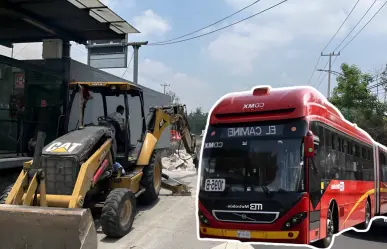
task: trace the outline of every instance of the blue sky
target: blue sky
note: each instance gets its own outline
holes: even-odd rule
[[[357,0],[290,0],[278,7],[242,23],[207,36],[178,44],[159,46],[148,46],[140,48],[139,83],[159,91],[164,90],[159,84],[166,83],[172,85],[168,88],[176,93],[190,110],[200,106],[207,112],[218,98],[229,92],[249,89],[256,85],[265,84],[275,87],[281,86],[306,85],[321,51],[342,23]],[[103,2],[139,30],[142,34],[130,35],[129,39],[136,41],[145,40],[155,42],[174,38],[200,28],[220,19],[255,1],[253,0],[198,0],[192,1],[104,0]],[[364,71],[373,72],[387,63],[387,50],[385,45],[387,41],[387,5],[349,46],[343,50],[332,69],[339,71],[339,65],[344,62],[358,65]],[[360,0],[355,10],[325,52],[332,52],[375,0]],[[252,7],[206,31],[210,31],[241,19],[280,1],[262,0]],[[347,40],[351,39],[356,33],[383,4],[385,0],[377,0],[372,9]],[[86,51],[81,45],[73,45],[72,58],[86,63]],[[319,85],[322,78],[317,79],[321,72],[316,72],[311,84],[327,95],[327,78]],[[42,55],[38,52],[41,48],[30,45],[19,54],[20,58],[31,58],[31,54]],[[126,69],[112,69],[107,71],[121,76]],[[318,68],[323,68],[327,60],[327,56],[320,60]],[[125,78],[132,80],[132,71],[128,70]],[[334,76],[332,90],[335,85]],[[20,49],[24,46],[19,44]]]

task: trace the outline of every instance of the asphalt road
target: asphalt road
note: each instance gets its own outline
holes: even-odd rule
[[[202,242],[197,240],[196,229],[196,218],[195,214],[196,210],[195,204],[196,184],[196,172],[165,172],[170,176],[193,187],[191,196],[170,196],[168,191],[162,191],[158,202],[149,207],[139,207],[139,211],[134,222],[132,231],[126,236],[118,240],[106,239],[100,228],[97,230],[100,242],[98,248],[99,249],[165,249],[210,249],[222,243],[216,242]]]
[[[168,172],[169,175],[180,181],[188,184],[192,189],[192,196],[170,196],[168,191],[162,190],[159,200],[156,204],[149,207],[139,207],[132,231],[126,236],[118,240],[107,239],[100,229],[98,229],[99,243],[98,249],[182,249],[250,249],[254,248],[265,249],[290,249],[286,246],[252,245],[253,246],[234,243],[226,243],[210,241],[201,241],[197,240],[196,230],[195,203],[196,185],[197,177],[195,172]],[[358,233],[352,230],[335,238],[333,249],[383,249],[387,248],[387,223],[380,222],[374,224],[368,233]],[[302,248],[300,245],[295,247]]]
[[[336,237],[333,244],[332,249],[378,249],[387,248],[387,223],[382,220],[379,220],[374,222],[368,232],[361,232],[349,231],[340,235]],[[251,247],[258,249],[291,249],[286,246],[278,246],[258,245],[254,245]],[[299,245],[297,248],[301,248]]]

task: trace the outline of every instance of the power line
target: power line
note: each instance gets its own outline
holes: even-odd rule
[[[310,84],[312,79],[314,75],[318,65],[321,59],[321,54],[318,58],[318,59],[315,65],[311,75],[308,82],[308,86]],[[318,77],[321,77],[321,73],[320,76]]]
[[[161,84],[159,85],[163,86],[164,90],[164,94],[166,94],[166,87],[170,86],[170,84],[163,83],[165,84]]]
[[[186,34],[175,38],[159,42],[155,42],[152,44],[158,44],[165,43],[177,40],[201,31],[205,29],[215,25],[233,16],[250,7],[261,1],[262,0],[257,0],[252,3],[237,11],[219,20],[204,27]]]
[[[131,58],[126,68],[126,69],[121,77],[122,78],[123,78],[127,71],[130,66],[131,63],[133,59],[134,53],[134,52],[133,50]]]
[[[326,45],[322,50],[323,53],[325,49],[326,49],[336,36],[350,16],[358,4],[360,0],[357,0],[357,1],[353,7],[338,29]],[[318,65],[320,61],[322,56],[320,55],[318,58],[308,82],[308,86],[310,84],[315,73]],[[317,80],[318,82],[318,80],[321,76],[323,72],[321,72],[321,73]],[[324,68],[329,64],[327,62],[327,64]]]
[[[316,89],[318,89],[318,88],[322,83],[325,79],[327,75],[326,73],[320,82],[317,86]],[[335,58],[331,64],[332,67],[333,65],[337,59],[339,57],[335,57]],[[324,71],[326,67],[327,67],[329,63],[329,60],[328,62],[324,68]],[[322,72],[323,74],[323,71]]]
[[[327,75],[328,74],[324,74],[324,76],[320,82],[316,87],[317,90],[319,87],[325,79]],[[322,71],[322,73],[323,73],[323,72]]]
[[[320,79],[324,72],[324,71],[328,65],[329,61],[327,61],[327,62],[323,68],[323,69],[320,73],[320,74],[316,80],[317,81]],[[323,57],[320,55],[319,58],[320,59]]]
[[[358,4],[360,0],[357,0],[357,1],[345,19],[340,26],[336,32],[332,37],[328,43],[327,44],[322,51],[323,53],[324,51],[336,36],[343,26],[354,10]]]
[[[373,19],[383,8],[387,3],[387,0],[377,11],[369,20],[355,35],[344,47],[340,49],[339,53],[347,47],[362,31]],[[372,7],[374,5],[376,1],[369,7],[369,8],[366,13],[365,13],[361,19],[355,26],[356,27],[368,12]],[[317,87],[318,88],[321,84],[325,78],[327,76],[325,75],[323,79],[319,84]],[[332,65],[333,65],[337,58],[337,56],[332,63]],[[349,36],[347,34],[347,36],[343,41]],[[351,30],[350,34],[353,30]],[[338,46],[339,47],[342,43]],[[337,50],[337,49],[338,48],[334,49]],[[325,67],[324,68],[325,70]]]
[[[340,49],[340,52],[346,48],[362,31],[373,19],[383,8],[387,3],[387,0],[378,10],[370,19],[355,35],[344,47]]]
[[[334,50],[335,52],[338,49],[349,36],[360,23],[367,14],[369,12],[376,2],[376,0],[375,0],[367,10],[365,13],[352,29],[347,35],[341,42]],[[340,52],[342,50],[341,48]]]
[[[368,91],[369,90],[376,88],[380,86],[386,85],[386,83],[382,81],[383,82],[379,82],[373,85],[367,87]],[[372,81],[372,82],[370,83],[375,82],[381,79],[381,78],[382,77],[378,78]]]
[[[256,16],[265,12],[282,4],[288,1],[289,0],[284,0],[263,10],[248,17],[233,23],[223,27],[217,29],[206,33],[189,38],[172,42],[164,43],[160,44],[156,43],[150,43],[147,45],[151,45],[156,46],[173,44],[187,41],[205,36],[219,31],[235,25]]]
[[[321,56],[329,56],[329,62],[328,60],[329,65],[328,74],[328,85],[327,98],[330,98],[330,92],[331,78],[332,68],[332,64],[331,62],[332,56],[335,56],[336,59],[338,55],[339,57],[340,55],[340,53],[336,54],[333,52],[334,53],[325,54],[321,53]]]

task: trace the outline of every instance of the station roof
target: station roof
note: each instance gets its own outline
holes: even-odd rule
[[[0,44],[10,47],[12,43],[40,42],[44,39],[61,39],[70,41],[74,41],[81,44],[86,44],[87,41],[94,40],[117,40],[124,39],[127,33],[140,33],[140,32],[106,6],[97,0],[42,0],[38,1],[34,0],[0,0]]]

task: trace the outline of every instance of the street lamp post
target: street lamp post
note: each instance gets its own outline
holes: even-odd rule
[[[330,70],[321,69],[317,69],[316,71],[325,72],[329,73],[330,72],[337,75],[341,76],[345,76],[341,73],[336,71]]]
[[[148,44],[148,41],[144,41],[146,42],[135,42],[127,43],[126,46],[132,46],[134,51],[133,50],[134,56],[134,61],[133,76],[133,80],[134,84],[138,84],[138,51],[140,47]]]
[[[315,71],[326,72],[330,75],[332,73],[338,76],[345,76],[341,73],[336,71],[323,69],[318,69]],[[330,96],[330,83],[329,81],[328,88],[328,92],[327,90],[328,95],[327,96],[329,100]]]

